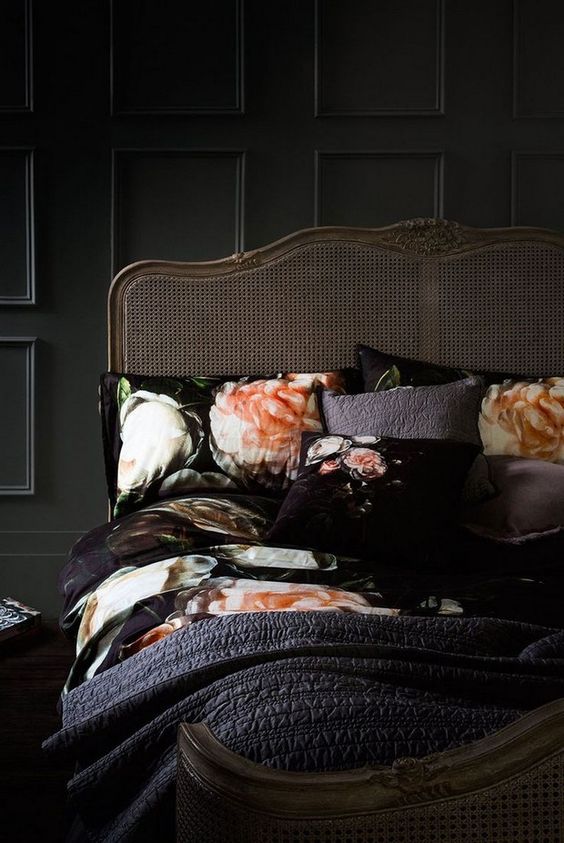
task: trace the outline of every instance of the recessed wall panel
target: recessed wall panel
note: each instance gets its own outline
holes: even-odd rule
[[[544,227],[564,231],[564,152],[543,153],[529,152],[518,152],[513,155],[512,201],[511,216],[513,225]]]
[[[31,28],[31,0],[4,0],[0,5],[0,112],[11,112],[30,111],[32,107]]]
[[[175,113],[216,114],[243,113],[242,0],[208,0],[202,3],[161,0],[157,3],[146,0],[112,0],[112,105],[114,113]]]
[[[514,112],[516,117],[564,117],[564,19],[561,0],[515,0],[514,7]]]
[[[442,215],[442,154],[437,152],[318,152],[316,160],[316,186],[315,225],[381,226],[412,217],[430,217]]]
[[[316,7],[316,113],[321,116],[388,114],[412,114],[433,115],[442,113],[443,69],[443,10],[441,0],[350,0],[346,3],[336,0],[318,0]]]
[[[34,416],[33,411],[34,399],[34,338],[0,338],[0,370],[2,374],[2,389],[4,398],[0,415],[0,441],[3,445],[0,449],[0,495],[25,494],[32,494],[34,490],[34,445],[33,438]]]
[[[114,154],[114,269],[140,259],[197,260],[212,259],[241,250],[243,239],[243,171],[244,153],[237,151],[146,151],[116,150]]]
[[[33,211],[33,164],[32,151],[24,149],[0,149],[0,305],[34,303],[34,234]]]

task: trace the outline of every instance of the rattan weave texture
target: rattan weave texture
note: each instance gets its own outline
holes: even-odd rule
[[[564,812],[564,752],[555,755],[520,775],[491,787],[456,798],[441,799],[421,805],[414,805],[362,815],[329,819],[279,817],[248,810],[243,806],[220,797],[195,776],[185,758],[180,756],[181,769],[178,778],[177,811],[177,843],[314,843],[561,843],[564,838],[562,819]]]
[[[288,370],[312,371],[353,364],[356,342],[370,343],[385,351],[439,363],[479,369],[541,376],[564,373],[564,251],[552,245],[540,243],[502,243],[457,255],[419,256],[389,251],[379,246],[357,242],[323,241],[297,247],[281,257],[258,266],[213,275],[188,277],[162,273],[140,274],[125,289],[123,304],[123,350],[125,371],[152,374],[178,374],[261,373]]]

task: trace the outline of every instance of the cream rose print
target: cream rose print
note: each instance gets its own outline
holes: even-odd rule
[[[203,439],[203,430],[201,420],[197,413],[183,408],[172,396],[139,390],[134,392],[125,400],[120,409],[120,431],[122,442],[118,467],[118,488],[120,492],[133,492],[146,487],[151,483],[188,467],[196,458]]]
[[[185,615],[195,615],[208,614],[215,615],[245,612],[289,611],[332,611],[386,614],[398,614],[398,610],[372,606],[366,596],[359,593],[345,591],[339,588],[312,584],[248,580],[222,577],[209,580],[203,587],[192,588],[179,594],[176,600],[177,609]]]
[[[192,554],[164,559],[141,568],[131,566],[122,568],[106,579],[89,597],[85,605],[77,637],[77,653],[105,626],[125,612],[131,610],[135,603],[151,595],[178,588],[194,586],[209,578],[217,563],[214,557],[198,554]]]
[[[149,488],[154,488],[159,496],[171,496],[193,488],[213,488],[217,489],[234,487],[233,483],[221,473],[212,471],[198,472],[189,468],[199,455],[204,439],[204,430],[201,416],[191,406],[183,405],[178,398],[163,392],[155,392],[141,388],[133,391],[127,378],[121,377],[118,383],[118,396],[120,437],[122,442],[117,471],[117,486],[118,498],[114,512],[116,516],[128,510],[130,500],[141,500]],[[176,382],[171,382],[172,389]]]
[[[314,387],[321,384],[342,390],[343,384],[340,376],[336,373],[297,374],[292,373],[273,379],[262,379],[249,382],[227,382],[217,390],[215,402],[210,411],[211,449],[218,466],[230,477],[246,486],[256,483],[271,489],[284,489],[296,478],[302,432],[317,432],[322,430]]]
[[[483,400],[479,423],[479,427],[485,454],[502,454],[547,460],[553,462],[564,462],[564,378],[555,377],[532,381],[508,381],[490,386]]]

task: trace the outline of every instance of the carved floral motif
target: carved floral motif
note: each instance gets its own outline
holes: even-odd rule
[[[391,767],[391,772],[397,786],[403,790],[410,790],[413,788],[420,788],[422,784],[429,781],[433,776],[435,772],[429,765],[428,759],[418,759],[410,757],[403,757],[395,760]]]
[[[450,251],[472,241],[472,236],[470,232],[458,223],[442,219],[428,218],[417,218],[400,222],[389,231],[381,234],[381,240],[384,244],[395,245],[406,251],[422,255],[429,255],[438,254]]]

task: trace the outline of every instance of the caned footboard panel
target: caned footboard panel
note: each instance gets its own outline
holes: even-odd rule
[[[418,759],[400,758],[390,767],[376,767],[333,773],[291,773],[270,769],[241,757],[223,746],[203,724],[182,724],[179,731],[177,797],[177,841],[185,843],[385,843],[564,843],[564,699],[540,707],[502,730],[470,745]]]

